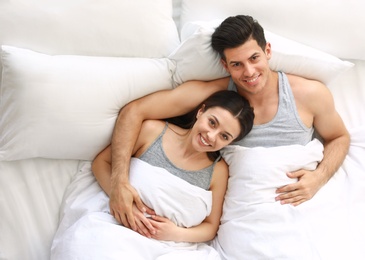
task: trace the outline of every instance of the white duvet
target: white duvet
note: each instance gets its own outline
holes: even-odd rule
[[[287,172],[302,169],[314,170],[323,157],[323,146],[318,140],[314,140],[305,146],[296,145],[267,148],[260,147],[248,148],[232,145],[224,149],[223,156],[230,166],[230,175],[221,222],[217,237],[213,242],[214,246],[224,258],[229,260],[240,259],[299,259],[312,260],[318,258],[316,250],[313,246],[304,213],[300,206],[283,205],[275,201],[276,194],[275,189],[298,180],[286,177]]]
[[[365,230],[365,183],[364,172],[362,164],[365,153],[365,141],[364,128],[362,127],[350,132],[352,138],[349,152],[343,164],[335,174],[316,194],[312,199],[296,207],[275,202],[275,188],[296,181],[287,178],[285,172],[294,171],[301,168],[314,169],[323,156],[323,145],[316,139],[304,146],[295,145],[269,148],[247,148],[235,146],[227,147],[222,155],[230,165],[230,177],[223,210],[222,223],[213,244],[223,259],[236,260],[254,259],[304,260],[365,259],[365,250],[363,245]]]
[[[67,190],[61,212],[61,222],[53,242],[51,254],[53,259],[62,259],[66,260],[77,259],[144,259],[219,259],[217,252],[211,247],[203,243],[176,243],[169,241],[158,241],[144,237],[133,231],[118,224],[109,213],[108,197],[99,187],[91,171],[90,162],[83,162],[78,173]],[[136,158],[132,158],[130,176],[131,183],[139,192],[143,201],[159,215],[167,217],[179,226],[188,227],[198,225],[210,214],[212,201],[211,192],[192,185],[161,168],[152,166]]]
[[[61,212],[61,222],[53,244],[52,255],[55,259],[112,259],[120,257],[122,259],[183,259],[219,259],[216,250],[222,259],[237,260],[254,259],[307,260],[319,259],[323,260],[342,259],[363,259],[365,252],[362,244],[365,231],[365,181],[362,163],[365,153],[365,144],[364,127],[350,133],[352,137],[349,153],[340,169],[320,191],[310,200],[296,207],[275,202],[275,188],[296,181],[288,178],[285,173],[302,168],[314,169],[323,156],[323,146],[317,139],[304,146],[297,145],[269,148],[247,148],[235,146],[227,147],[222,154],[230,166],[230,178],[218,235],[211,244],[214,249],[204,244],[183,244],[172,246],[168,244],[142,238],[137,234],[116,224],[114,220],[108,213],[108,199],[96,182],[90,170],[90,162],[82,162],[78,173],[66,192]],[[209,212],[210,202],[202,202],[201,218]],[[177,190],[175,186],[168,187],[167,198],[172,198]],[[147,180],[148,174],[144,173],[140,178],[151,186],[153,178]],[[166,187],[163,178],[155,181],[156,186]],[[173,204],[176,210],[181,209],[180,204]],[[192,215],[199,214],[194,208]],[[147,197],[153,198],[152,194]]]

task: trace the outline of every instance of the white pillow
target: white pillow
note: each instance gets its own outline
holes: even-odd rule
[[[251,16],[259,21],[263,28],[282,36],[296,41],[326,52],[343,59],[361,59],[365,60],[365,54],[364,50],[365,42],[365,34],[359,32],[358,28],[365,24],[364,7],[364,0],[339,0],[335,1],[331,0],[289,0],[257,0],[253,1],[249,0],[182,0],[180,28],[188,22],[199,21],[209,21],[215,19],[224,19],[229,16],[242,14]]]
[[[13,1],[0,1],[0,43],[9,45],[18,46],[49,54],[66,54],[112,56],[143,57],[155,58],[166,57],[179,43],[178,32],[172,16],[172,0],[136,0],[132,1],[126,0],[110,0],[106,1],[94,0],[54,0],[50,1],[38,0],[27,1],[23,0],[15,0]]]
[[[110,0],[106,1],[94,0],[54,0],[50,1],[38,0],[13,0],[11,1],[0,1],[0,45],[8,45],[21,47],[47,54],[90,55],[97,56],[111,56],[157,58],[167,57],[177,46],[180,42],[176,25],[172,17],[172,0]]]
[[[176,61],[177,69],[173,77],[175,86],[189,80],[211,80],[227,76],[229,76],[221,64],[219,55],[211,49],[211,36],[215,29],[223,21],[220,19],[207,22],[198,21],[186,23],[181,32],[181,38],[182,42],[179,46],[168,58]],[[266,40],[271,43],[273,54],[270,63],[270,69],[277,71],[282,71],[287,73],[294,74],[307,78],[319,80],[327,84],[342,72],[352,67],[354,65],[347,61],[343,61],[331,55],[277,35],[269,31],[265,31]]]
[[[165,58],[158,59],[138,58],[96,57],[59,55],[53,56],[34,52],[29,50],[8,46],[2,46],[1,58],[4,65],[0,99],[0,160],[14,160],[37,157],[60,159],[77,159],[90,160],[109,143],[116,118],[121,107],[130,101],[155,91],[171,88],[171,79],[175,64]]]

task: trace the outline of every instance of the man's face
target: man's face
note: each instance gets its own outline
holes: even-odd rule
[[[226,60],[221,60],[224,66],[231,76],[241,94],[245,93],[250,95],[258,93],[266,86],[268,77],[270,70],[268,61],[271,57],[271,47],[269,43],[266,44],[265,51],[263,51],[257,43],[256,40],[250,39],[247,42],[240,46],[235,48],[227,49],[224,52]]]

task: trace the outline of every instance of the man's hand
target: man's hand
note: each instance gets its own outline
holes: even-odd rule
[[[145,229],[152,231],[154,230],[151,224],[147,220],[144,216],[144,212],[145,213],[152,215],[156,213],[145,205],[144,205],[140,198],[138,192],[128,183],[120,184],[116,186],[113,186],[110,195],[110,199],[109,203],[111,215],[113,215],[118,222],[122,224],[126,227],[136,231],[140,230],[142,233],[146,234],[150,233]],[[142,226],[143,222],[145,227],[144,229]],[[133,209],[134,206],[137,209]],[[139,221],[136,223],[136,219]],[[141,213],[139,215],[138,211]]]
[[[149,238],[152,238],[156,231],[151,222],[150,223],[150,219],[146,217],[146,215],[139,210],[133,202],[133,207],[132,205],[134,215],[135,217],[135,221],[137,226],[137,230],[136,231],[140,234]]]
[[[290,204],[294,206],[298,206],[302,203],[311,199],[325,183],[320,177],[321,175],[314,171],[300,170],[295,172],[287,173],[288,178],[297,178],[298,182],[281,187],[276,190],[276,193],[281,193],[275,199],[282,204]]]

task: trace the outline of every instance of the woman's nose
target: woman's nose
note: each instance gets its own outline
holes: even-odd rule
[[[209,131],[207,134],[207,136],[210,142],[211,141],[215,141],[216,140],[217,132],[215,131]]]

